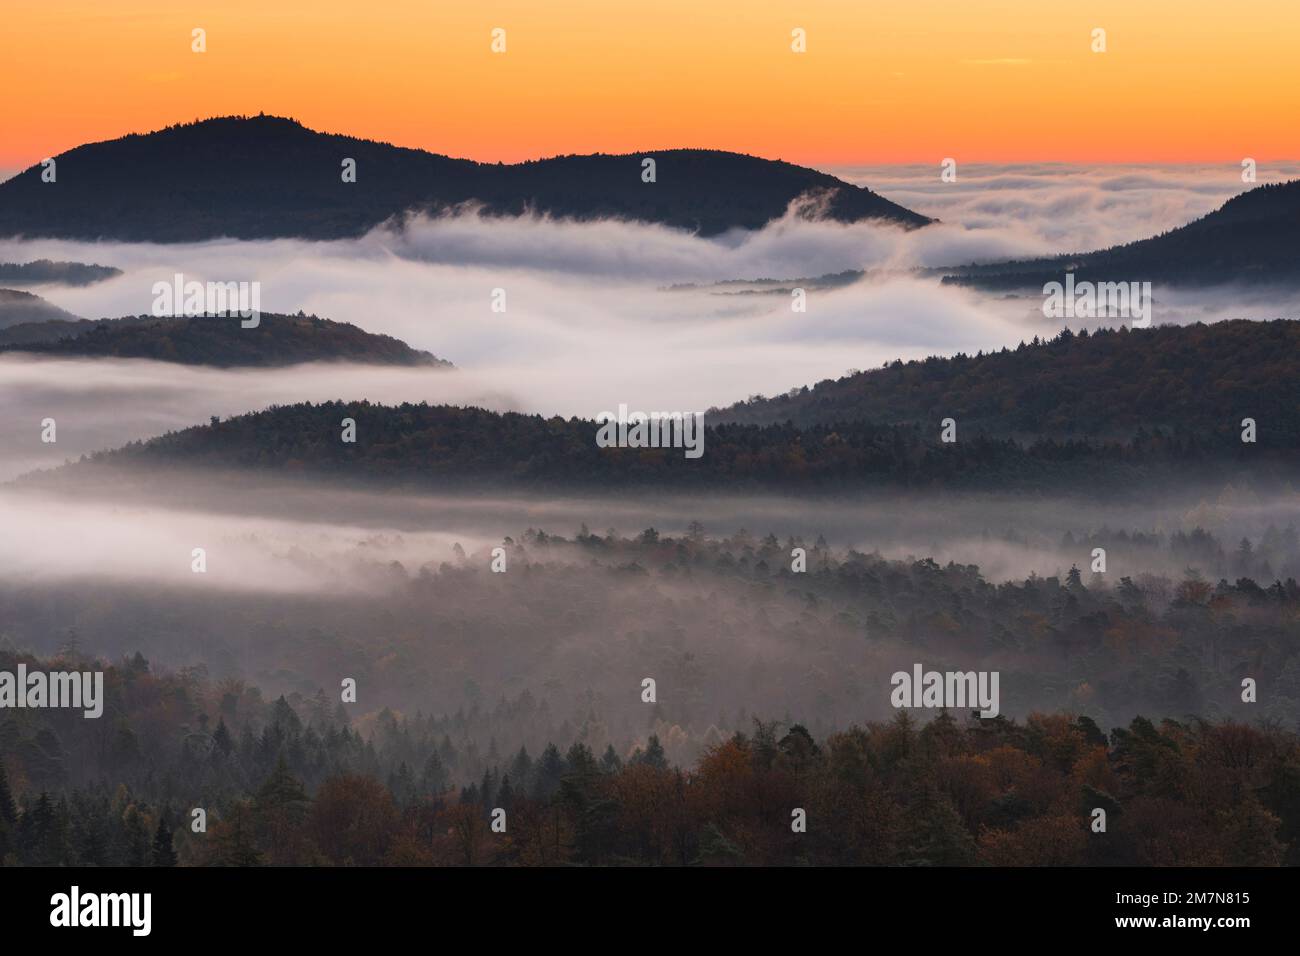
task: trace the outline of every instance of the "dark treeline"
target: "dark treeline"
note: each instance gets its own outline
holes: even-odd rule
[[[1135,556],[1141,554],[1157,561],[1166,555],[1171,561],[1223,580],[1233,579],[1246,588],[1258,581],[1269,582],[1279,578],[1300,578],[1300,534],[1293,525],[1281,530],[1270,524],[1256,540],[1244,537],[1226,547],[1216,536],[1200,528],[1168,534],[1153,531],[1141,532],[1103,529],[1079,536],[1067,531],[1060,544],[1067,553],[1080,549],[1089,553],[1097,546]]]
[[[1243,320],[1181,326],[1072,332],[1066,329],[1053,339],[975,355],[890,362],[883,368],[861,372],[766,399],[760,396],[708,415],[709,419],[762,425],[789,421],[801,426],[852,421],[926,424],[936,431],[941,418],[952,417],[958,424],[958,439],[982,434],[1001,437],[1103,438],[1136,443],[1158,431],[1171,436],[1218,435],[1230,430],[1239,441],[1241,419],[1249,416],[1258,422],[1261,446],[1300,448],[1300,321],[1253,322]]]
[[[595,422],[446,406],[330,402],[279,406],[92,455],[92,463],[149,467],[249,468],[309,475],[352,484],[384,483],[411,489],[472,489],[653,488],[661,490],[797,490],[832,493],[879,488],[1057,491],[1090,489],[1123,495],[1186,476],[1190,467],[1206,482],[1250,479],[1267,484],[1292,475],[1299,446],[1287,445],[1283,433],[1260,429],[1258,444],[1242,444],[1239,426],[1225,419],[1216,430],[1140,430],[1129,443],[1047,438],[1027,443],[969,433],[955,443],[940,442],[940,425],[880,425],[858,422],[800,428],[790,424],[705,426],[703,458],[687,459],[681,449],[598,448]],[[343,418],[357,422],[356,443],[339,441]],[[37,472],[25,480],[47,482],[49,474]]]
[[[993,353],[902,363],[706,414],[703,457],[686,458],[681,448],[598,448],[594,420],[493,412],[478,408],[334,402],[280,406],[177,432],[92,457],[96,462],[288,471],[355,483],[380,482],[428,488],[654,487],[658,489],[762,489],[834,492],[867,488],[1078,489],[1124,495],[1158,481],[1185,480],[1191,469],[1203,481],[1279,482],[1291,479],[1300,460],[1300,406],[1291,398],[1300,385],[1300,323],[1282,320],[1079,333]],[[344,417],[357,421],[355,444],[339,440]],[[955,419],[955,442],[943,442],[942,421]],[[1245,418],[1255,421],[1254,442],[1242,441]]]
[[[1079,281],[1146,281],[1194,286],[1222,283],[1293,283],[1300,279],[1300,181],[1259,185],[1227,201],[1222,207],[1190,223],[1157,236],[1093,252],[1022,261],[971,265],[952,270],[942,281],[988,289],[1040,289],[1045,282],[1061,280],[1066,272],[1073,272]]]
[[[75,323],[81,322],[83,326],[87,323],[70,312],[59,308],[37,295],[13,289],[0,288],[0,345],[13,341],[24,341],[30,338],[30,330],[46,326],[61,326],[66,329],[73,328]],[[27,330],[27,334],[20,333],[11,337],[9,333],[15,327]]]
[[[296,315],[261,313],[257,327],[244,328],[238,316],[140,316],[71,323],[43,322],[36,325],[20,325],[0,332],[0,351],[20,351],[62,356],[136,358],[221,367],[270,367],[317,361],[346,361],[388,365],[452,367],[449,363],[387,335],[369,333],[352,324],[336,322],[300,312]]]
[[[14,286],[56,283],[72,286],[85,286],[122,275],[122,271],[114,267],[68,261],[52,261],[48,259],[40,259],[24,263],[0,262],[0,284]]]
[[[905,714],[816,739],[800,725],[760,722],[709,747],[690,769],[671,766],[655,737],[623,759],[611,747],[599,754],[582,741],[504,756],[470,786],[449,786],[445,746],[413,751],[385,776],[405,740],[392,724],[365,741],[327,711],[301,716],[281,698],[267,708],[259,728],[227,724],[223,716],[201,731],[172,723],[213,692],[177,676],[155,676],[138,660],[110,669],[113,683],[128,686],[133,712],[114,715],[120,725],[146,712],[170,731],[147,779],[131,787],[109,776],[84,787],[39,790],[26,779],[27,762],[0,735],[0,862],[11,865],[467,865],[650,864],[1087,865],[1275,865],[1300,863],[1300,739],[1276,726],[1136,719],[1106,736],[1088,716],[1032,714],[1025,722],[939,716],[923,725]],[[196,806],[206,811],[206,832],[190,828]],[[1107,814],[1104,834],[1090,829],[1097,808]],[[791,825],[802,810],[806,833]]]

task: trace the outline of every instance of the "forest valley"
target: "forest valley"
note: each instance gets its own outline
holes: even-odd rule
[[[891,721],[854,726],[816,742],[802,726],[763,721],[708,748],[691,769],[669,766],[657,736],[623,760],[610,746],[599,757],[583,741],[498,758],[477,783],[457,788],[447,783],[464,752],[448,739],[419,738],[411,724],[389,716],[368,740],[333,717],[306,723],[282,697],[230,727],[222,717],[209,735],[172,735],[165,756],[136,787],[107,780],[54,793],[29,786],[23,757],[6,756],[0,775],[0,856],[6,864],[53,865],[607,865],[844,864],[889,865],[1275,865],[1300,861],[1300,739],[1276,726],[1136,719],[1106,736],[1088,717],[1063,714],[960,722],[945,712],[921,726],[903,710]],[[212,691],[174,676],[156,677],[137,662],[118,672],[138,713],[189,715]],[[1109,823],[1103,833],[1089,825],[1100,809]],[[195,832],[196,802],[203,802],[204,832]]]
[[[1094,544],[1189,568],[1179,581],[1158,574],[1037,577],[994,585],[973,565],[902,560],[744,532],[713,539],[695,524],[686,535],[551,534],[535,529],[507,541],[510,572],[491,574],[485,553],[409,570],[375,555],[376,597],[196,595],[85,583],[50,594],[30,584],[0,584],[0,670],[103,671],[102,720],[54,709],[0,710],[0,859],[27,864],[655,864],[1268,865],[1300,862],[1300,742],[1293,727],[1300,691],[1296,531],[1275,529],[1230,551],[1209,534],[1100,533],[1066,542],[1085,555]],[[999,670],[1001,715],[891,709],[889,675],[920,660],[944,670]],[[188,664],[155,665],[140,651],[151,649],[189,656]],[[340,700],[339,675],[356,675],[359,704]],[[646,673],[658,680],[658,700],[646,705],[638,692]],[[790,573],[791,547],[807,547],[807,573]],[[1258,703],[1242,702],[1242,676],[1258,681]],[[41,635],[63,630],[61,646],[38,651]],[[173,621],[187,621],[187,646],[177,651]],[[1097,809],[1106,814],[1106,831],[1091,828]]]

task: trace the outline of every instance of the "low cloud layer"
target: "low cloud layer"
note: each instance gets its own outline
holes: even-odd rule
[[[1266,528],[1300,524],[1300,499],[1294,492],[1266,494],[1183,486],[1125,502],[958,493],[869,495],[819,498],[785,496],[650,494],[569,497],[528,494],[422,494],[358,490],[277,476],[186,471],[159,478],[141,473],[122,482],[97,475],[78,485],[47,489],[39,483],[0,488],[0,520],[8,531],[0,542],[0,575],[10,581],[98,579],[251,592],[309,593],[378,592],[402,585],[424,565],[456,560],[453,545],[483,557],[488,549],[533,527],[571,538],[583,525],[601,536],[609,529],[631,537],[652,526],[665,535],[682,536],[696,520],[713,536],[726,536],[745,529],[757,538],[770,533],[813,541],[822,535],[835,548],[879,553],[891,559],[978,563],[990,581],[1021,580],[1031,574],[1062,577],[1072,564],[1087,569],[1093,555],[1082,539],[1105,529],[1167,534],[1203,528],[1230,548],[1245,535],[1258,542]],[[1108,580],[1157,574],[1180,578],[1188,561],[1162,550],[1117,546],[1109,554]],[[205,548],[208,572],[196,576],[190,566],[195,546]],[[1198,569],[1213,581],[1218,569],[1203,565]],[[1067,531],[1080,540],[1072,546],[1062,540]]]
[[[843,179],[875,189],[894,201],[951,225],[974,245],[980,238],[989,245],[966,258],[929,263],[935,265],[1002,258],[1012,246],[1024,247],[1018,254],[1040,255],[1089,251],[1146,238],[1185,224],[1216,209],[1230,198],[1255,186],[1300,178],[1300,162],[1259,163],[1256,183],[1242,183],[1239,165],[1156,166],[1142,165],[1089,167],[1066,164],[965,164],[958,161],[956,182],[941,182],[939,163],[929,166],[852,167],[832,170]]]
[[[227,241],[179,245],[0,240],[0,261],[52,258],[115,265],[124,275],[86,288],[45,287],[34,290],[62,308],[89,318],[149,312],[153,283],[183,272],[189,279],[260,281],[264,311],[309,312],[393,335],[457,363],[458,372],[330,366],[224,371],[139,361],[38,360],[18,355],[0,356],[0,399],[7,411],[0,426],[0,480],[101,448],[277,403],[325,399],[443,402],[587,417],[622,404],[646,410],[697,411],[759,394],[773,394],[893,360],[997,348],[1058,331],[1061,323],[1043,317],[1037,297],[1012,298],[941,286],[898,270],[985,258],[1093,247],[1150,234],[1191,219],[1245,187],[1231,169],[1130,168],[1096,171],[1054,167],[959,167],[957,184],[938,183],[937,169],[899,168],[852,172],[891,198],[946,220],[943,225],[907,232],[887,226],[809,221],[795,211],[764,229],[707,240],[658,226],[612,221],[582,224],[537,218],[487,219],[470,210],[345,242]],[[1296,316],[1300,306],[1294,292],[1271,290],[1175,293],[1156,287],[1156,323]],[[719,281],[818,276],[853,269],[869,270],[868,278],[845,287],[809,287],[807,312],[793,313],[788,288],[756,294]],[[50,416],[58,421],[58,444],[40,443],[40,421]],[[494,289],[505,290],[506,312],[491,310]],[[1292,171],[1261,167],[1261,182]]]

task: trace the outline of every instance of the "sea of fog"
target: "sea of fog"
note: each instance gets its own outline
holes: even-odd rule
[[[625,402],[632,409],[698,411],[759,394],[769,395],[893,360],[997,348],[1058,331],[1060,322],[1043,316],[1040,301],[950,288],[907,274],[908,269],[1094,248],[1147,236],[1189,221],[1246,188],[1234,167],[1077,167],[1045,166],[960,166],[956,183],[941,183],[936,169],[909,167],[834,170],[943,222],[911,232],[883,225],[809,221],[795,210],[760,231],[704,239],[659,226],[613,221],[580,224],[539,218],[486,219],[471,211],[413,222],[404,232],[380,229],[354,241],[222,241],[176,245],[0,240],[0,262],[50,258],[114,265],[122,276],[85,288],[38,286],[31,290],[75,314],[93,318],[149,312],[153,285],[179,272],[193,279],[259,281],[264,311],[313,313],[392,335],[455,362],[457,372],[324,366],[228,371],[137,361],[53,361],[0,355],[0,480],[100,448],[276,403],[333,399],[445,402],[588,418]],[[1294,316],[1300,312],[1300,297],[1286,290],[1177,293],[1155,289],[1155,323]],[[766,294],[722,282],[813,277],[863,269],[868,277],[847,286],[808,286],[807,312],[793,312],[788,286]],[[40,421],[58,421],[58,445],[40,443]],[[1297,176],[1296,167],[1263,168],[1260,182]],[[504,290],[505,312],[493,312],[494,290]]]
[[[415,221],[404,231],[380,229],[352,242],[224,241],[176,245],[0,240],[0,261],[63,259],[117,266],[124,275],[86,288],[38,287],[32,290],[76,315],[99,317],[149,312],[153,284],[178,272],[199,280],[258,280],[265,311],[314,313],[393,335],[456,363],[456,371],[319,364],[280,369],[226,370],[135,360],[84,360],[0,354],[0,482],[95,451],[230,415],[303,400],[428,401],[588,417],[607,409],[696,410],[796,387],[900,358],[997,348],[1058,331],[1033,300],[942,287],[908,269],[1107,246],[1167,230],[1208,212],[1245,187],[1234,167],[1166,167],[960,166],[957,183],[940,183],[936,169],[912,167],[836,170],[944,223],[910,232],[887,226],[810,221],[794,211],[760,231],[704,239],[662,227],[616,221],[579,224],[542,218],[486,219],[471,211]],[[1061,533],[1102,526],[1174,530],[1202,526],[1256,534],[1267,520],[1295,519],[1295,497],[1264,503],[1220,502],[1216,492],[1158,490],[1141,513],[1082,512],[1063,502],[853,502],[729,499],[567,501],[508,498],[445,499],[377,495],[348,497],[313,486],[285,494],[251,487],[235,499],[201,476],[167,500],[95,502],[93,487],[69,497],[0,490],[0,574],[66,576],[106,573],[148,579],[189,573],[185,556],[200,542],[223,541],[235,559],[218,561],[226,586],[259,589],[334,587],[352,563],[381,552],[408,566],[445,559],[455,542],[472,551],[532,526],[570,535],[582,524],[631,532],[653,525],[671,533],[698,517],[713,531],[826,535],[838,546],[981,562],[995,579],[1055,573],[1079,559],[1057,548]],[[1300,303],[1290,290],[1163,293],[1156,289],[1156,323],[1296,316]],[[863,269],[867,277],[847,285],[809,285],[807,312],[792,312],[788,290],[757,292],[729,280],[795,279]],[[1300,169],[1260,168],[1261,182],[1289,178]],[[57,422],[57,442],[41,441],[45,419]],[[1009,528],[1028,533],[1014,546],[998,542]],[[497,289],[505,290],[505,312],[490,308]]]

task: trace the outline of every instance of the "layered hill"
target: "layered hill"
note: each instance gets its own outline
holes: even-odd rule
[[[1113,491],[1147,488],[1159,480],[1258,478],[1293,481],[1300,458],[1300,350],[1295,349],[1298,323],[1233,323],[1217,327],[1161,328],[1142,333],[1120,332],[1061,338],[990,356],[936,359],[896,366],[808,391],[823,400],[803,422],[735,422],[739,412],[768,413],[786,405],[748,407],[706,414],[702,458],[687,458],[681,448],[598,447],[596,422],[446,406],[333,403],[282,406],[163,436],[94,457],[86,466],[143,466],[154,475],[164,467],[290,472],[360,483],[392,483],[422,487],[540,486],[840,490],[882,486]],[[959,430],[955,444],[940,441],[940,420],[955,417]],[[1241,442],[1241,418],[1256,418],[1258,442]],[[338,440],[343,418],[356,421],[356,443]]]
[[[954,418],[964,432],[1023,439],[1036,437],[1130,439],[1140,430],[1181,429],[1209,432],[1252,416],[1274,440],[1288,439],[1300,445],[1300,321],[1236,322],[1075,333],[1064,332],[1053,340],[987,353],[901,362],[795,390],[776,397],[748,401],[709,412],[709,420],[761,425],[789,422],[801,427],[847,422],[912,423],[935,427],[944,418]]]
[[[0,332],[15,326],[34,323],[64,323],[77,321],[79,317],[56,306],[37,295],[19,290],[0,288]]]
[[[0,284],[11,286],[54,284],[73,286],[85,286],[121,275],[121,270],[113,267],[75,262],[42,259],[24,263],[0,262]]]
[[[657,223],[713,235],[735,228],[756,229],[784,214],[791,202],[806,195],[819,198],[818,213],[839,221],[880,219],[910,227],[926,225],[930,219],[830,175],[783,162],[712,150],[669,150],[630,155],[565,156],[510,165],[481,163],[346,136],[316,132],[291,119],[261,116],[216,118],[81,146],[56,157],[56,181],[43,183],[38,165],[0,185],[0,235],[166,242],[195,241],[225,236],[244,239],[287,237],[330,239],[353,237],[407,211],[441,211],[464,204],[480,205],[488,214],[536,213],[581,220],[613,217]],[[642,159],[656,159],[656,182],[642,182]],[[356,160],[356,182],[343,182],[343,160]]]
[[[367,332],[352,324],[302,314],[292,315],[262,313],[257,327],[244,328],[239,317],[164,317],[142,316],[71,323],[46,322],[12,327],[0,333],[0,350],[63,356],[137,358],[222,367],[269,367],[321,361],[343,361],[367,364],[448,367],[452,364],[390,336]]]
[[[1185,285],[1202,285],[1235,282],[1300,283],[1300,179],[1286,183],[1258,186],[1227,201],[1222,207],[1184,226],[1150,238],[1094,252],[992,264],[970,265],[947,271],[943,282],[989,289],[1036,289],[1072,271],[1078,281],[1146,281]]]

